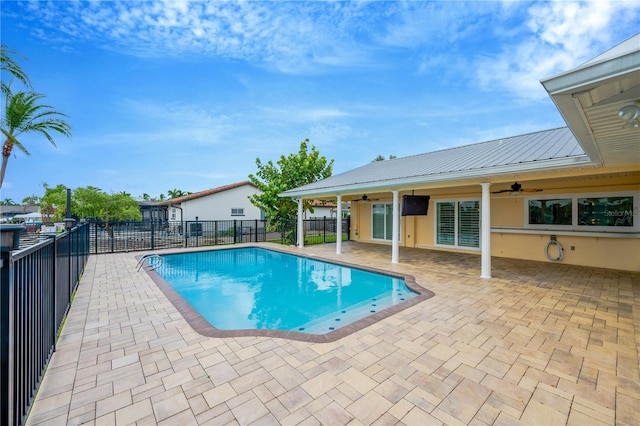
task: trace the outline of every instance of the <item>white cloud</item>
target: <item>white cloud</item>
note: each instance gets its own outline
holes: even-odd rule
[[[514,43],[507,43],[500,54],[480,58],[476,64],[479,84],[491,90],[497,87],[510,91],[520,98],[537,101],[547,99],[547,94],[538,81],[575,67],[611,46],[613,35],[626,25],[633,29],[633,23],[637,23],[639,14],[634,2],[612,1],[565,2],[537,2],[529,8],[526,26],[530,31],[528,35]]]

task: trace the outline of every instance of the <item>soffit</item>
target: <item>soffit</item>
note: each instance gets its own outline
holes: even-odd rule
[[[640,33],[620,45],[573,70],[542,82],[580,144],[591,159],[602,164],[606,167],[627,166],[640,166],[640,129],[624,127],[617,115],[621,107],[640,101]]]

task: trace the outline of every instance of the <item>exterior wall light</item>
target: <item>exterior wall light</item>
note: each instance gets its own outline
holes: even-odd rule
[[[640,107],[636,104],[630,104],[622,107],[618,112],[618,118],[626,123],[622,127],[624,128],[640,128]]]

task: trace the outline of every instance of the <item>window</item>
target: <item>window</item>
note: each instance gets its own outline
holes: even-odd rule
[[[627,227],[634,227],[634,201],[632,196],[614,197],[582,198],[577,198],[578,210],[578,225],[586,226]]]
[[[639,215],[640,205],[640,196],[636,193],[598,193],[594,194],[583,194],[572,196],[556,197],[540,197],[527,199],[526,219],[525,223],[527,228],[536,228],[566,230],[601,231],[632,232],[640,231]]]
[[[458,245],[462,247],[471,247],[478,248],[480,245],[479,209],[479,201],[466,201],[458,203]]]
[[[171,220],[176,220],[176,209],[174,208],[172,208],[171,215]]]
[[[537,199],[528,201],[529,213],[529,224],[539,224],[562,225],[571,225],[572,221],[572,199],[545,199],[539,200]]]
[[[437,208],[437,244],[454,245],[455,243],[455,203],[451,202],[440,202],[436,204]]]
[[[375,239],[392,241],[393,211],[393,203],[380,203],[372,205],[372,238]]]
[[[244,216],[244,208],[231,208],[231,216]]]
[[[466,248],[480,248],[479,204],[479,200],[470,200],[468,201],[448,201],[436,202],[436,245],[441,245]]]

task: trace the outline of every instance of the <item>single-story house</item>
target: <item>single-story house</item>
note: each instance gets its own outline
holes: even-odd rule
[[[157,203],[158,208],[166,209],[167,220],[172,221],[219,220],[259,220],[264,219],[264,213],[249,201],[249,196],[261,192],[251,181],[243,181],[186,195]]]
[[[147,201],[143,200],[137,202],[142,216],[142,221],[147,222],[166,222],[168,219],[168,215],[166,206],[161,206],[159,201]]]
[[[15,219],[21,221],[35,220],[42,221],[42,217],[39,206],[7,205],[0,205],[0,222],[7,222]]]
[[[307,211],[306,217],[310,219],[317,219],[328,218],[334,219],[338,217],[337,215],[338,209],[336,203],[332,201],[320,200],[312,200],[311,205],[313,212]],[[341,206],[341,214],[342,218],[348,217],[350,209],[350,204],[347,202],[343,202]]]
[[[491,256],[640,271],[640,33],[621,44],[574,69],[541,81],[565,120],[568,126],[411,156],[372,163],[280,194],[299,200],[298,218],[299,246],[303,245],[300,204],[302,199],[335,199],[338,206],[344,201],[351,201],[351,240],[391,245],[391,263],[399,263],[399,246],[476,253],[481,256],[481,278],[491,278]],[[336,252],[341,254],[342,242],[337,241]]]

